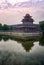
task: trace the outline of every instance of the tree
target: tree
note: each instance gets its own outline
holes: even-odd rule
[[[44,21],[40,21],[39,24],[42,32],[44,33]]]
[[[2,30],[2,24],[0,22],[0,30]]]
[[[41,37],[39,41],[39,45],[44,46],[44,36],[42,37]]]
[[[5,31],[9,30],[9,26],[5,24],[3,26],[3,30]]]

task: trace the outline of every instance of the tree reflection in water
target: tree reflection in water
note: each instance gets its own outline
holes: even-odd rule
[[[41,37],[39,41],[39,45],[44,46],[44,36],[42,37]]]
[[[9,40],[9,36],[4,36],[2,37],[4,41],[8,41]]]

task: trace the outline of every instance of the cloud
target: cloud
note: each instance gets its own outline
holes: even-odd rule
[[[0,23],[5,24],[9,24],[9,25],[22,23],[21,20],[22,20],[24,15],[27,13],[29,13],[33,18],[35,22],[35,23],[39,23],[39,21],[44,19],[44,9],[35,8],[33,7],[28,8],[24,7],[26,8],[22,8],[18,7],[20,8],[15,8],[11,9],[13,8],[9,9],[0,10],[0,16],[1,14],[0,19]]]
[[[36,2],[32,7],[32,2],[30,7],[29,1],[25,2],[22,3],[21,1],[19,6],[18,4],[19,4],[18,2],[14,8],[1,9],[0,10],[0,16],[1,14],[0,19],[0,23],[5,24],[3,23],[7,24],[11,25],[9,24],[13,25],[11,24],[17,24],[21,23],[21,19],[22,20],[24,15],[27,13],[28,13],[32,16],[35,21],[35,23],[39,23],[40,20],[44,20],[44,1],[42,1],[38,0],[41,2]],[[25,3],[25,7],[23,6]],[[36,0],[31,0],[34,1]],[[17,7],[16,8],[16,6],[17,6]]]

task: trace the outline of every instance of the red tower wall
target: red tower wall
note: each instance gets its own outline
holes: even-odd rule
[[[23,24],[33,24],[33,22],[23,22]]]

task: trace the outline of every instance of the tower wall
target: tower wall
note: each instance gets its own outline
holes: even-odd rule
[[[29,14],[26,14],[22,20],[23,24],[33,24],[34,20],[32,18]]]
[[[33,22],[23,22],[23,24],[33,24]]]

